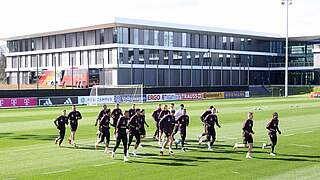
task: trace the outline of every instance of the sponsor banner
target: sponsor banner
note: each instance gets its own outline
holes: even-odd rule
[[[8,107],[33,107],[37,106],[37,98],[1,98],[0,101],[0,106],[1,108]]]
[[[162,94],[162,100],[165,101],[171,101],[180,100],[180,98],[179,94],[175,94],[173,93],[171,94]]]
[[[78,104],[78,97],[45,97],[43,98],[38,98],[38,105],[41,106],[50,106],[65,105],[69,105]]]
[[[114,102],[117,103],[135,103],[133,102],[139,103],[143,102],[143,96],[139,95],[133,95],[127,94],[129,95],[115,95],[114,98]]]
[[[314,98],[320,98],[320,92],[311,92],[311,96],[309,97]]]
[[[224,92],[206,92],[208,93],[203,93],[203,99],[219,99],[224,98]]]
[[[163,94],[147,94],[146,97],[146,102],[150,102],[163,101],[162,98],[163,100],[162,95]]]
[[[78,104],[87,105],[104,104],[108,104],[116,102],[114,100],[114,96],[110,95],[106,95],[108,96],[80,96],[78,98]]]
[[[180,94],[180,99],[178,100],[202,100],[203,98],[203,93],[180,93],[179,96]]]
[[[224,97],[227,98],[241,98],[248,97],[245,95],[247,95],[245,91],[227,91],[225,92],[224,93]]]
[[[250,97],[250,92],[249,91],[245,91],[245,97]]]

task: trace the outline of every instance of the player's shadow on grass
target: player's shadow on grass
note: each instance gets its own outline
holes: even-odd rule
[[[319,163],[320,161],[318,160],[311,160],[299,158],[283,158],[279,157],[269,158],[255,157],[255,159],[267,160],[274,161],[284,161],[299,162],[317,162]]]
[[[294,157],[307,158],[311,158],[320,159],[320,156],[318,155],[312,156],[314,155],[305,155],[291,154],[279,154],[277,155],[283,156]]]
[[[37,140],[52,141],[58,136],[56,135],[43,135],[27,134],[22,134],[20,135],[11,135],[10,137],[11,139],[20,140]]]
[[[13,133],[0,133],[0,138],[10,137]]]
[[[64,146],[64,148],[73,149],[79,149],[82,150],[80,149],[87,150],[96,150],[94,145],[82,144],[76,144],[76,147],[72,146]],[[99,149],[100,151],[100,148]]]
[[[146,164],[158,165],[165,166],[172,166],[176,167],[181,166],[198,166],[193,164],[188,164],[176,162],[144,162],[132,160],[130,160],[131,163]]]

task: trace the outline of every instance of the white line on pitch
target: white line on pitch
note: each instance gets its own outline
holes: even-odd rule
[[[48,172],[42,173],[41,174],[45,175],[58,173],[71,171],[71,169],[67,169],[65,170],[61,170]]]
[[[305,134],[314,132],[312,131],[307,131],[302,133],[304,133]]]
[[[307,147],[312,148],[312,146],[308,145],[296,144],[292,144],[290,145],[301,147]]]
[[[96,167],[103,166],[105,165],[114,164],[116,162],[109,162],[107,163],[100,164],[94,165],[92,166]]]
[[[11,177],[13,178],[8,177],[10,178],[6,178],[3,180],[15,180],[16,178]]]
[[[289,136],[296,135],[294,134],[285,134],[287,135],[282,135],[286,137]]]
[[[232,173],[236,174],[240,174],[240,173],[236,171],[232,171]]]

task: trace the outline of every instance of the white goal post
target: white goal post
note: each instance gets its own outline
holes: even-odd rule
[[[143,102],[143,85],[139,84],[135,85],[119,85],[115,86],[105,85],[96,85],[92,87],[90,93],[90,97],[93,99],[89,105],[98,105],[105,104],[104,100],[100,101],[100,100],[106,98],[113,98],[114,103],[131,103],[142,104]]]

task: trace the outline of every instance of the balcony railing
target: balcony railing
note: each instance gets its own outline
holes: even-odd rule
[[[309,67],[314,65],[313,62],[289,62],[288,66],[291,67]],[[269,63],[269,67],[285,67],[285,63]]]

